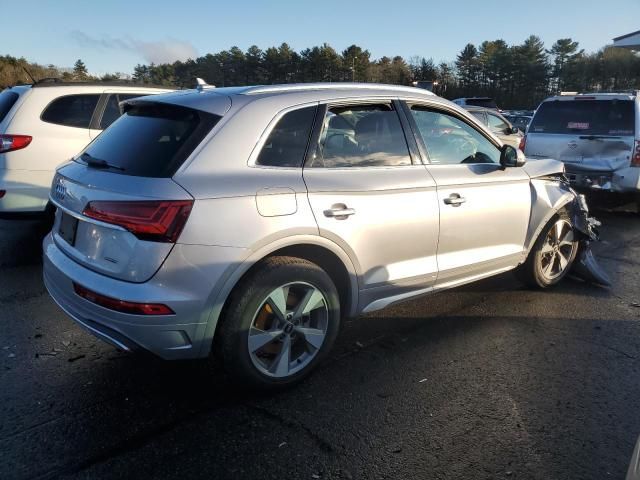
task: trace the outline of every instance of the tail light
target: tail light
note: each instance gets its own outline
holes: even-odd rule
[[[640,167],[640,140],[635,141],[635,147],[633,155],[631,161],[631,166],[636,167]]]
[[[526,143],[526,135],[524,135],[521,140],[519,145],[519,149],[523,152],[525,151]]]
[[[2,134],[0,137],[0,153],[4,153],[17,150],[24,148],[28,146],[32,140],[32,136],[22,135]]]
[[[172,315],[176,313],[173,310],[164,304],[140,303],[130,302],[116,299],[99,294],[88,289],[74,282],[73,286],[76,294],[90,302],[108,309],[130,314],[141,315]]]
[[[143,240],[172,243],[176,242],[190,214],[193,204],[192,200],[180,201],[93,201],[86,206],[83,212],[85,216],[107,223],[121,226]]]

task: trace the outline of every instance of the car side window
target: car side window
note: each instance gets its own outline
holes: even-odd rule
[[[503,119],[496,115],[489,113],[487,113],[489,126],[492,131],[501,133],[505,131],[509,126]]]
[[[459,118],[450,114],[415,105],[410,107],[418,130],[422,138],[428,153],[430,164],[456,164],[499,163],[500,151],[494,144],[477,130]]]
[[[119,106],[119,101],[117,95],[113,94],[108,98],[100,123],[100,129],[105,129],[118,118],[121,114]]]
[[[100,129],[105,129],[121,116],[122,113],[118,103],[126,100],[146,95],[144,94],[111,94],[108,99],[100,122]]]
[[[412,164],[406,139],[397,113],[390,104],[378,104],[376,105],[361,105],[330,107],[325,116],[317,152],[310,166],[328,168],[351,167],[380,166],[402,166]]]
[[[283,115],[271,131],[262,148],[256,160],[256,165],[279,167],[301,167],[304,159],[317,108],[313,106],[294,110]]]
[[[48,105],[41,116],[42,121],[65,126],[88,129],[92,117],[100,96],[99,94],[86,94],[84,95],[69,95],[57,98]]]

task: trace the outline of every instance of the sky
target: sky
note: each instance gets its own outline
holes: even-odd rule
[[[263,49],[286,42],[297,51],[327,42],[339,52],[354,43],[370,51],[373,58],[400,55],[406,58],[417,55],[440,61],[453,61],[460,50],[468,43],[479,44],[485,40],[503,39],[510,44],[520,43],[531,34],[540,36],[548,48],[556,39],[570,37],[588,52],[593,52],[612,42],[612,38],[640,29],[640,0],[615,0],[592,7],[596,2],[573,0],[537,1],[489,0],[418,1],[414,0],[390,1],[328,0],[308,2],[288,0],[257,1],[143,0],[58,0],[54,1],[34,0],[20,4],[12,0],[0,0],[0,15],[3,19],[0,31],[0,53],[26,58],[37,63],[71,67],[78,58],[84,61],[90,73],[99,75],[110,72],[132,73],[135,64],[170,62],[203,55],[236,46],[244,50],[254,44]],[[2,15],[17,8],[19,15]]]

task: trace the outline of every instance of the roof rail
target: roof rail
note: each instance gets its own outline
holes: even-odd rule
[[[379,90],[402,91],[432,96],[434,93],[420,88],[398,85],[367,83],[337,82],[323,82],[321,83],[310,83],[288,84],[268,85],[248,87],[242,94],[247,95],[270,93],[324,90]]]
[[[136,83],[124,80],[116,81],[89,81],[85,82],[81,81],[66,81],[60,78],[52,77],[48,77],[39,80],[32,84],[32,88],[50,87],[57,86],[109,86],[132,87],[154,88],[161,89],[178,89],[178,87],[172,86],[166,86],[150,84]]]

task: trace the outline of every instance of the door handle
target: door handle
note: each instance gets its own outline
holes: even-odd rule
[[[448,197],[444,199],[444,203],[448,205],[453,205],[451,206],[457,207],[466,202],[466,199],[458,194],[457,193],[453,193]]]
[[[343,204],[335,204],[329,209],[323,212],[326,217],[339,219],[346,219],[347,217],[356,214],[355,209],[349,208]]]

